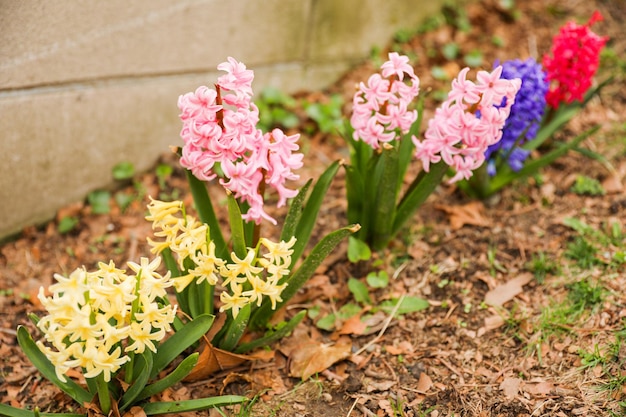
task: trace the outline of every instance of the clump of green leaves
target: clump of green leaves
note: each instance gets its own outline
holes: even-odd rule
[[[526,268],[534,274],[535,278],[539,283],[543,283],[545,279],[548,274],[557,274],[560,270],[559,265],[557,261],[548,257],[547,253],[540,251],[532,256],[531,260],[526,264]]]
[[[299,125],[300,120],[296,112],[297,102],[294,98],[278,89],[274,87],[268,87],[263,90],[255,103],[259,110],[259,121],[258,126],[263,132],[268,132],[275,128],[280,127],[288,129],[293,128]]]
[[[319,307],[315,307],[309,310],[309,317],[314,320],[317,327],[324,330],[331,331],[335,329],[338,323],[343,322],[361,313],[367,308],[367,313],[360,320],[365,321],[374,314],[380,311],[390,314],[394,311],[396,317],[423,310],[429,307],[428,301],[414,296],[407,296],[385,300],[381,302],[375,302],[371,293],[370,289],[383,289],[387,287],[389,283],[389,275],[384,271],[374,271],[369,273],[365,279],[366,283],[361,280],[354,278],[348,279],[348,287],[354,299],[354,302],[347,303],[335,312],[319,317],[320,313]]]
[[[572,186],[570,190],[576,194],[585,195],[596,196],[603,195],[606,193],[604,189],[599,181],[593,178],[587,176],[581,175],[577,175],[575,182]]]
[[[325,133],[335,133],[339,132],[343,125],[343,115],[342,110],[343,100],[341,96],[337,94],[329,96],[328,100],[313,102],[303,101],[303,107],[308,117],[315,122],[320,132]]]

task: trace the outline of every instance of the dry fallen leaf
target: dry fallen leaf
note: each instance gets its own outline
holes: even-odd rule
[[[421,372],[420,375],[418,382],[415,388],[417,392],[421,393],[425,393],[433,386],[433,382],[431,378],[424,372]]]
[[[484,208],[483,203],[476,201],[460,206],[450,206],[441,204],[435,205],[436,208],[445,212],[448,214],[450,225],[453,230],[457,230],[461,228],[465,225],[470,225],[484,227],[489,226],[489,222],[483,217],[482,210]]]
[[[306,379],[315,374],[324,371],[335,363],[350,357],[352,345],[351,341],[347,338],[341,338],[334,345],[324,344],[320,342],[309,340],[301,344],[298,349],[293,350],[290,359],[290,375],[296,377]]]
[[[530,273],[525,273],[503,284],[497,286],[493,289],[487,292],[485,296],[485,304],[496,306],[501,306],[508,301],[512,299],[523,291],[522,287],[533,279],[533,275]]]
[[[522,380],[518,378],[506,378],[500,383],[500,388],[503,392],[505,396],[509,400],[514,398],[518,394],[519,390]]]
[[[247,355],[241,355],[219,349],[210,344],[206,344],[199,357],[196,365],[190,373],[185,377],[184,381],[195,381],[203,379],[218,371],[232,368],[246,361],[256,359],[255,357]]]
[[[363,335],[367,327],[367,324],[361,321],[360,313],[356,315],[351,317],[344,322],[340,330],[339,329],[339,334],[346,335]]]
[[[546,396],[550,395],[555,388],[555,385],[552,383],[547,381],[543,381],[535,384],[531,383],[526,383],[523,388],[524,392],[526,392],[534,396]]]

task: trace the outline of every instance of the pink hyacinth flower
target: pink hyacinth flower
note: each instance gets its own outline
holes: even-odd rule
[[[388,143],[398,138],[399,134],[406,134],[417,118],[417,110],[408,110],[411,103],[419,93],[419,80],[409,62],[409,58],[394,52],[388,54],[389,60],[381,65],[381,74],[372,74],[366,83],[361,82],[358,89],[353,98],[353,111],[350,122],[354,130],[353,137],[356,141],[362,141],[375,149],[379,149],[382,143]]]
[[[296,180],[300,177],[292,172],[302,166],[302,154],[297,152],[299,135],[288,136],[278,129],[265,135],[256,127],[260,117],[258,108],[251,100],[253,93],[251,85],[255,74],[243,64],[230,57],[227,62],[221,63],[217,68],[227,73],[219,77],[214,89],[202,86],[191,92],[179,97],[178,104],[183,125],[180,134],[184,144],[180,161],[182,166],[188,169],[199,179],[208,181],[216,178],[215,166],[219,165],[223,174],[219,182],[240,201],[248,203],[250,209],[242,216],[247,220],[259,224],[263,218],[275,224],[275,220],[265,212],[262,192],[266,184],[279,194],[279,206],[284,205],[287,199],[295,196],[298,191],[286,188],[286,181]]]
[[[436,111],[434,117],[430,119],[422,142],[413,135],[412,139],[416,147],[415,156],[421,160],[424,170],[428,173],[431,164],[443,161],[457,172],[449,181],[451,183],[471,177],[473,171],[485,161],[484,153],[488,146],[499,141],[502,135],[501,130],[514,102],[515,96],[522,83],[519,79],[510,80],[499,79],[502,68],[497,66],[492,72],[479,71],[476,83],[466,79],[469,68],[462,69],[453,83],[447,98]]]

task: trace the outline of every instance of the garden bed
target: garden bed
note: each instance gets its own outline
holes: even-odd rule
[[[448,9],[418,31],[400,32],[390,47],[413,58],[423,93],[428,91],[425,121],[438,105],[436,101],[462,66],[482,60],[482,68],[490,69],[492,62],[548,52],[552,37],[566,20],[584,22],[598,9],[606,19],[594,25],[594,32],[610,38],[597,79],[616,78],[554,138],[565,141],[597,124],[602,128],[582,146],[603,159],[572,151],[534,177],[519,181],[485,202],[468,199],[452,184],[439,187],[393,244],[368,263],[349,263],[345,244],[339,247],[282,313],[285,318],[306,307],[310,314],[291,336],[272,346],[260,359],[218,372],[199,381],[180,384],[162,393],[161,400],[180,400],[229,393],[245,395],[256,400],[246,410],[224,410],[225,415],[280,416],[611,416],[626,413],[625,317],[626,255],[626,135],[624,83],[626,42],[622,31],[626,13],[619,1],[525,0],[507,9],[505,1],[475,1],[462,10]],[[109,213],[95,214],[93,204],[79,202],[60,211],[55,222],[30,228],[0,248],[0,354],[0,402],[20,407],[39,407],[43,412],[68,411],[75,407],[63,393],[40,376],[16,345],[16,326],[29,325],[28,313],[42,313],[36,292],[52,283],[54,273],[67,274],[81,265],[91,270],[97,262],[112,259],[119,265],[149,254],[146,238],[152,235],[151,224],[144,219],[148,196],[181,199],[191,206],[186,180],[173,155],[164,155],[159,167],[113,189]],[[348,156],[342,137],[320,130],[321,122],[332,122],[332,112],[315,121],[298,100],[291,108],[297,125],[289,129],[302,132],[306,164],[300,172],[302,181],[319,175],[330,162]],[[365,80],[387,56],[383,50],[324,92],[302,92],[296,98],[331,110],[333,94],[349,104],[357,82]],[[345,224],[345,177],[341,169],[326,197],[313,239]],[[312,351],[307,361],[321,361],[318,356],[342,356],[340,346],[355,354],[304,380],[291,376],[298,364],[297,352]],[[391,318],[383,309],[369,316],[366,328],[359,319],[386,301],[403,297],[427,299],[429,308]],[[347,285],[351,277],[365,283],[371,271],[386,271],[390,282],[370,286],[368,295],[357,300]],[[318,321],[335,312],[335,320]]]

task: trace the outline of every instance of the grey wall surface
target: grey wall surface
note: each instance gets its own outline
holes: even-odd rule
[[[254,89],[257,93],[270,84],[288,92],[318,89],[330,85],[344,71],[366,56],[374,45],[384,46],[397,29],[414,27],[440,7],[443,0],[180,0],[114,0],[100,1],[74,0],[0,0],[0,141],[4,155],[0,170],[0,238],[18,232],[24,227],[48,220],[64,205],[81,200],[91,191],[110,183],[112,166],[122,161],[132,161],[138,171],[150,168],[169,145],[178,144],[180,125],[176,103],[179,95],[214,81],[219,74],[214,68],[231,55],[255,71]]]

